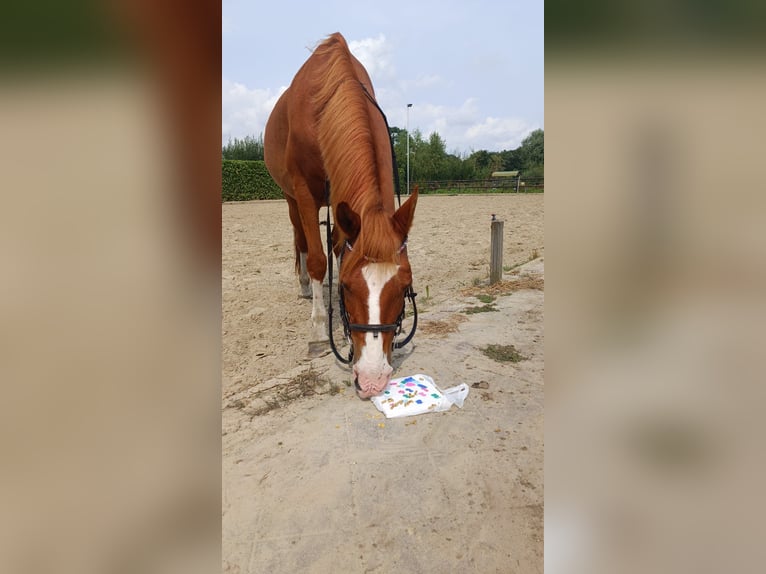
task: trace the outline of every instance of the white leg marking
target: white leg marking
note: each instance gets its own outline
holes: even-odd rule
[[[310,278],[307,271],[307,266],[306,264],[307,254],[302,252],[299,255],[299,281],[301,288],[301,296],[305,298],[312,297],[312,290],[310,286]]]
[[[313,340],[323,340],[327,339],[326,320],[327,315],[323,300],[323,291],[322,282],[312,279],[311,282],[313,294],[312,321],[312,336]]]

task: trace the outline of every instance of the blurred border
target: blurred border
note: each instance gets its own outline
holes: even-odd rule
[[[759,571],[764,557],[755,526],[764,509],[758,486],[766,478],[759,442],[764,433],[761,334],[766,308],[764,302],[766,242],[761,158],[766,130],[766,73],[763,3],[616,2],[549,3],[546,7],[546,483],[546,572],[642,572]]]
[[[0,290],[0,379],[3,389],[0,434],[3,468],[0,570],[7,572],[208,572],[220,570],[220,135],[221,3],[111,0],[107,2],[82,1],[18,3],[6,7],[0,26],[0,159],[4,204],[0,214],[0,259],[4,270]]]

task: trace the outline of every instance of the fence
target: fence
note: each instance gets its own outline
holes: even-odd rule
[[[516,193],[544,193],[544,178],[522,178],[495,178],[479,180],[457,180],[437,181],[411,182],[411,187],[417,184],[420,192],[425,194],[434,193]]]

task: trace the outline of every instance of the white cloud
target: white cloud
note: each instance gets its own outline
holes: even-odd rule
[[[459,107],[429,104],[423,104],[411,107],[410,126],[411,130],[419,129],[426,140],[435,130],[446,142],[448,151],[458,150],[462,153],[468,153],[472,150],[485,149],[491,151],[498,151],[517,148],[525,136],[536,127],[519,118],[509,117],[482,117],[478,100],[474,98],[468,98]],[[404,126],[404,120],[400,125]]]
[[[493,117],[488,117],[479,123],[473,125],[465,131],[465,139],[475,149],[487,149],[491,151],[498,151],[517,148],[527,134],[535,128],[522,119],[510,117],[497,118]]]
[[[226,142],[230,138],[242,138],[247,135],[258,136],[263,132],[269,116],[280,95],[285,91],[287,87],[282,87],[277,91],[269,89],[248,88],[243,84],[223,79],[222,84],[222,142]]]
[[[435,131],[446,141],[448,151],[466,154],[474,150],[498,151],[517,148],[528,134],[539,126],[517,117],[509,116],[491,116],[483,114],[478,98],[470,97],[457,106],[431,103],[415,103],[410,110],[410,130],[419,129],[426,140]],[[427,97],[428,89],[445,81],[436,74],[424,74],[412,81],[397,81],[396,74],[389,57],[390,49],[383,35],[377,37],[349,43],[352,49],[368,70],[375,83],[377,98],[389,118],[390,125],[406,127],[406,86],[421,84],[420,97]],[[286,87],[276,90],[270,89],[250,88],[243,84],[224,79],[222,83],[222,142],[226,143],[230,138],[260,135],[276,102]],[[389,75],[388,80],[379,83],[374,80],[375,75]]]
[[[231,138],[242,138],[248,135],[257,137],[264,131],[267,120],[280,95],[286,90],[286,85],[276,91],[272,89],[250,88],[244,84],[223,78],[222,83],[222,143],[226,143]],[[392,63],[391,48],[384,35],[380,33],[377,37],[348,42],[350,49],[366,68],[371,77],[393,78],[396,72]],[[231,29],[231,22],[224,22],[224,27]]]
[[[396,72],[395,68],[392,62],[392,50],[384,34],[380,34],[375,38],[367,38],[360,40],[353,40],[348,42],[350,50],[366,69],[375,85],[378,78],[393,78]]]

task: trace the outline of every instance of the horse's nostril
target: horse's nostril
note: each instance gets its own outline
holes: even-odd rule
[[[361,391],[362,390],[359,384],[358,376],[355,376],[354,381],[355,388],[359,391]]]

